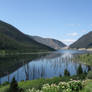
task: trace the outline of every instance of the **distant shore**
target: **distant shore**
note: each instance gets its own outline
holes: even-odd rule
[[[65,47],[61,48],[62,51],[64,49],[69,50],[67,49],[76,50],[83,50],[92,51],[92,48],[72,48],[68,47]]]

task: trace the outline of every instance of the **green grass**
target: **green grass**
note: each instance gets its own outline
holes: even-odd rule
[[[9,85],[4,86],[0,87],[0,92],[7,92],[8,88],[9,90]]]
[[[20,89],[21,88],[26,89],[30,89],[34,88],[37,89],[41,89],[43,85],[48,83],[49,84],[57,84],[61,82],[67,82],[71,80],[71,79],[75,80],[84,79],[83,77],[82,79],[82,76],[85,76],[83,75],[82,74],[80,78],[79,76],[73,76],[69,77],[67,76],[61,77],[57,77],[46,79],[38,79],[34,80],[22,81],[18,83]],[[6,91],[9,87],[9,83],[8,85],[4,85],[0,86],[0,92],[8,92]]]
[[[50,84],[54,83],[57,84],[61,81],[69,81],[71,79],[67,77],[66,78],[62,77],[64,78],[57,77],[53,77],[55,78],[47,79],[40,79],[28,81],[23,82],[19,82],[19,87],[24,88],[30,88],[41,89],[42,85],[47,83]]]
[[[75,61],[84,63],[84,64],[92,66],[92,54],[80,54],[82,55],[78,55],[74,57],[74,59]]]
[[[92,92],[92,80],[86,80],[85,85],[83,89],[84,90],[79,91],[82,92]]]
[[[39,89],[39,87],[41,87],[41,85],[43,81],[46,84],[45,82],[44,79],[39,79],[39,80],[32,80],[33,81],[19,82],[19,87],[20,87],[24,89],[26,88],[26,89],[29,89],[29,88],[34,88],[34,85],[36,89]],[[81,90],[80,92],[92,92],[92,80],[87,80],[85,82],[83,90]],[[0,92],[7,92],[8,89],[9,87],[9,85],[4,86],[0,87]],[[52,78],[52,79],[47,79],[49,84],[49,81],[51,82],[51,84],[56,81],[55,81],[52,82],[53,79],[55,78]],[[57,77],[56,79],[60,80]],[[59,80],[57,83],[60,82]],[[50,81],[51,80],[51,81]],[[57,80],[56,80],[57,81]],[[40,85],[39,85],[40,84]]]

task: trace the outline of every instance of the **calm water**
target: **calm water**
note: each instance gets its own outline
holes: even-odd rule
[[[15,77],[17,81],[25,80],[28,79],[26,80],[31,80],[41,78],[49,78],[62,75],[63,77],[64,73],[64,70],[67,69],[70,73],[70,75],[76,75],[76,72],[79,65],[79,63],[73,61],[73,59],[72,59],[75,54],[77,54],[88,53],[85,51],[69,50],[59,50],[61,51],[57,51],[52,53],[45,56],[43,56],[35,60],[33,60],[26,64],[21,67],[12,73],[7,75],[0,78],[0,83],[2,83],[6,81],[10,81],[9,82],[11,81],[13,77]],[[83,64],[81,64],[82,66],[83,71],[88,71],[88,66],[87,66]]]

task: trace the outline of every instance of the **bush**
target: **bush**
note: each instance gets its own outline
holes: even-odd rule
[[[10,86],[10,92],[19,92],[18,84],[16,80],[14,79],[16,78],[13,78],[11,83]]]
[[[88,79],[92,79],[92,71],[89,71],[87,77]]]
[[[9,84],[9,82],[7,81],[2,84],[4,86]]]
[[[70,76],[70,74],[68,70],[66,68],[64,71],[64,76]]]
[[[82,66],[80,65],[79,64],[77,71],[77,75],[83,74]]]
[[[54,84],[48,85],[50,84],[44,84],[42,88],[40,89],[42,90],[37,90],[33,88],[34,89],[28,89],[24,92],[79,92],[80,89],[82,89],[82,82],[80,81],[73,81],[75,80],[68,82],[60,82],[58,85]]]
[[[70,87],[72,90],[73,91],[77,91],[77,92],[82,89],[82,82],[80,81],[70,81],[69,83]]]

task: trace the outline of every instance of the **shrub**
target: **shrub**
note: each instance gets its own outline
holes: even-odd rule
[[[18,84],[16,80],[14,79],[16,78],[13,78],[11,83],[10,86],[10,92],[19,92]]]
[[[64,71],[64,76],[70,76],[70,74],[68,70],[66,68]]]
[[[4,86],[9,84],[9,82],[7,81],[2,84]]]
[[[66,82],[60,82],[58,85],[54,84],[48,85],[50,84],[44,84],[42,88],[40,89],[42,90],[37,90],[33,88],[34,89],[28,89],[24,92],[79,92],[80,89],[82,89],[82,82],[81,81],[77,81],[73,80],[74,81]]]
[[[75,81],[77,80],[73,81],[71,81],[69,82],[70,88],[71,89],[73,90],[71,91],[80,91],[78,90],[82,89],[82,82],[80,81]]]
[[[79,65],[77,71],[77,75],[84,73],[83,72],[82,67],[83,66]]]
[[[87,77],[88,79],[92,79],[92,71],[89,71]]]

